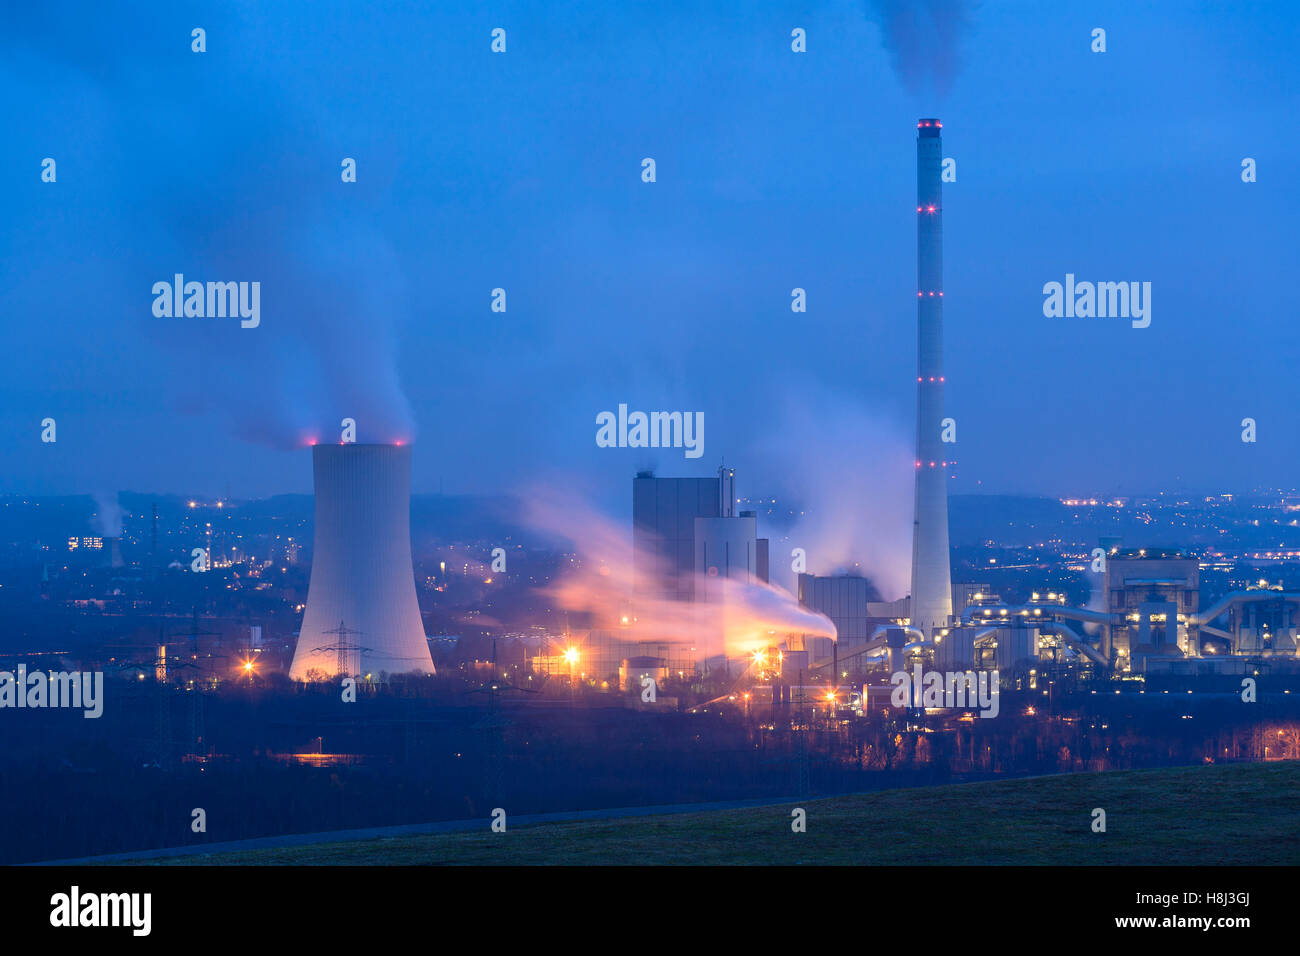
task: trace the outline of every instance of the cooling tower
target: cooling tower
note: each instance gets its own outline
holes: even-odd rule
[[[313,449],[315,504],[315,543],[307,603],[290,677],[306,680],[312,670],[330,678],[338,673],[342,657],[344,672],[374,675],[434,671],[418,607],[414,581],[410,539],[410,446],[362,444],[317,445]]]
[[[936,119],[923,119],[918,122],[917,154],[918,276],[918,345],[917,406],[911,611],[911,622],[930,639],[934,629],[947,626],[952,610],[947,493],[948,460],[942,437],[944,375],[942,339],[942,250],[941,123]]]

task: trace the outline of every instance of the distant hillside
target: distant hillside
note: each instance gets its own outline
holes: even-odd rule
[[[1001,495],[952,495],[949,502],[950,541],[955,547],[973,546],[991,538],[1002,545],[1015,546],[1041,541],[1045,532],[1058,532],[1073,525],[1073,511],[1063,506],[1057,499]]]

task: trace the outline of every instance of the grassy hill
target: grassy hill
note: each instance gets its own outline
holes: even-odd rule
[[[805,801],[807,832],[792,833],[790,806],[517,827],[504,834],[477,831],[150,860],[158,865],[230,864],[357,865],[719,864],[726,865],[799,864],[877,865],[882,864],[1122,864],[1275,865],[1300,863],[1300,822],[1295,794],[1300,793],[1300,762],[1081,774],[882,792],[868,795]],[[1098,806],[1106,811],[1107,833],[1091,832],[1091,812]]]

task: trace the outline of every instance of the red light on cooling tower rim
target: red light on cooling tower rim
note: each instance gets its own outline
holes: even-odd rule
[[[919,468],[922,466],[922,462],[918,460],[918,461],[915,462],[915,467]]]

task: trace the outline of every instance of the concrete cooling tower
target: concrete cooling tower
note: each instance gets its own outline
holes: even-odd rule
[[[343,444],[314,446],[315,544],[307,603],[290,676],[299,681],[313,676],[334,677],[340,672],[365,675],[434,672],[416,598],[410,539],[410,446]]]

